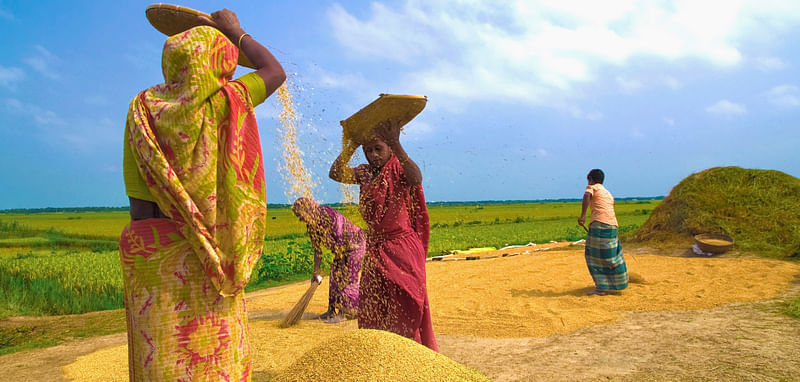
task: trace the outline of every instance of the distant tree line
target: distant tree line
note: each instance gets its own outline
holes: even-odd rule
[[[0,213],[11,214],[24,214],[47,213],[70,212],[98,212],[121,211],[128,211],[130,207],[127,206],[123,207],[57,207],[35,208],[26,209],[28,208],[6,209],[0,211]]]
[[[0,214],[21,214],[52,213],[67,212],[71,213],[80,212],[99,212],[126,211],[130,210],[128,206],[120,207],[62,207],[30,208],[4,209],[0,210]],[[539,203],[570,202],[579,202],[582,200],[575,198],[564,198],[560,199],[519,200],[493,200],[471,201],[446,201],[428,202],[427,205],[432,206],[453,206],[483,204],[487,205],[496,204],[516,204]],[[635,201],[639,200],[643,201],[658,200],[664,199],[664,196],[657,196],[653,197],[637,197],[615,198],[616,201]],[[289,208],[292,204],[273,203],[269,203],[266,208]],[[325,203],[325,205],[333,207],[343,207],[349,205],[344,203]]]
[[[579,202],[583,200],[579,198],[563,198],[559,199],[549,199],[527,200],[492,200],[470,201],[445,201],[427,202],[427,206],[449,206],[472,205],[481,204],[486,205],[490,205],[494,204],[498,205],[509,204],[531,204],[535,203],[542,204],[547,203],[570,202]],[[654,197],[637,197],[615,198],[615,201],[642,201],[663,200],[665,196],[656,196]]]

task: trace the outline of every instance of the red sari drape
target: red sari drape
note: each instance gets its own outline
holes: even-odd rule
[[[412,339],[438,352],[438,348],[433,331],[427,293],[425,264],[430,227],[422,186],[411,186],[407,183],[399,160],[393,155],[376,177],[372,178],[367,165],[356,167],[356,177],[361,186],[359,206],[362,216],[368,225],[367,254],[363,262],[360,289],[359,328],[387,330]]]

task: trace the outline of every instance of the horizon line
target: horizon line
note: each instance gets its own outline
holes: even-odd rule
[[[25,213],[71,212],[113,211],[120,211],[129,210],[129,206],[83,206],[79,207],[45,207],[23,208],[14,208],[0,209],[0,214]],[[577,202],[583,200],[579,198],[549,198],[547,199],[502,199],[480,200],[452,201],[426,201],[426,205],[446,205],[451,204],[455,205],[472,204],[503,204],[526,203],[544,203],[567,202]],[[649,196],[647,197],[627,197],[615,198],[615,201],[658,200],[663,200],[666,196]],[[266,208],[287,208],[292,205],[288,203],[268,203]],[[357,205],[357,203],[345,203],[338,202],[334,203],[320,203],[323,205],[335,207],[349,205]]]

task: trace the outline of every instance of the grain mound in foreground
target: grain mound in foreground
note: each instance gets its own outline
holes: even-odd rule
[[[474,381],[489,381],[488,377],[479,372],[431,350],[407,338],[385,331],[365,329],[357,329],[329,340],[313,348],[275,378],[272,382],[297,381]]]
[[[641,227],[626,238],[632,241],[671,242],[691,242],[692,236],[702,233],[723,233],[734,237],[736,243],[735,248],[741,251],[748,251],[778,258],[797,255],[800,250],[800,204],[796,201],[800,192],[800,180],[782,172],[773,170],[744,169],[737,167],[715,167],[690,175],[673,188],[668,196],[655,208],[650,217]]]

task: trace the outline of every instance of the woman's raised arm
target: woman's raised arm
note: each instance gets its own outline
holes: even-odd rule
[[[422,175],[418,166],[408,155],[400,143],[399,138],[401,127],[396,120],[388,120],[380,123],[376,129],[376,134],[391,148],[393,153],[398,159],[404,171],[404,175],[409,185],[414,186],[422,184]]]
[[[355,169],[349,167],[349,163],[350,159],[355,152],[359,145],[351,141],[347,141],[343,146],[343,150],[342,151],[333,163],[329,171],[329,176],[331,179],[341,183],[350,184],[357,184],[355,173]]]
[[[216,28],[228,37],[228,39],[238,46],[245,54],[255,66],[256,72],[264,81],[267,97],[275,92],[285,81],[286,75],[281,65],[269,51],[264,46],[259,43],[242,28],[235,13],[227,9],[222,9],[211,14],[212,20],[202,16],[200,18],[202,23]]]

